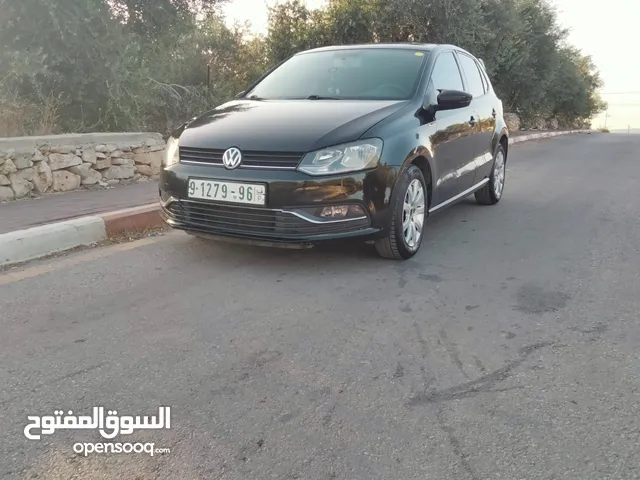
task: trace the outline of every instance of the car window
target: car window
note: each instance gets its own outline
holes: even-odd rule
[[[488,93],[491,89],[491,83],[488,74],[485,69],[481,69],[481,72],[483,76],[485,85],[486,86],[486,90]]]
[[[481,61],[479,59],[476,63],[480,71],[484,87],[484,90],[486,94],[491,88],[490,84],[484,63],[484,62]]]
[[[436,61],[431,78],[432,83],[434,88],[439,91],[444,90],[456,90],[463,91],[463,84],[459,69],[453,53],[449,52],[439,55]]]
[[[488,91],[488,87],[486,79],[483,73],[481,68],[479,68],[480,72],[481,79],[483,88],[483,93],[487,93]]]
[[[475,60],[467,55],[463,54],[459,54],[458,57],[468,83],[466,91],[476,97],[484,95],[485,91],[481,75]]]
[[[409,49],[359,49],[349,49],[304,53],[293,57],[278,67],[266,77],[245,96],[249,97],[253,95],[266,99],[305,98],[316,95],[341,99],[384,100],[405,100],[413,97],[418,85],[425,60],[428,52]]]

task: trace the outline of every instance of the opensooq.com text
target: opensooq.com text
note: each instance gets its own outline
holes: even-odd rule
[[[155,448],[155,443],[75,443],[73,446],[73,451],[78,454],[83,454],[85,457],[93,453],[137,453],[135,454],[146,453],[153,457],[156,454],[163,454],[170,453],[170,448]]]

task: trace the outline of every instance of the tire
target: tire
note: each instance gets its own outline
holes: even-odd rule
[[[475,197],[477,202],[482,205],[494,205],[498,203],[503,196],[506,176],[506,155],[504,147],[501,143],[498,146],[494,155],[494,161],[490,176],[490,181],[481,189],[475,192]]]
[[[424,235],[425,225],[428,215],[428,193],[424,177],[420,169],[416,165],[411,165],[404,172],[394,188],[395,192],[392,202],[392,217],[387,236],[375,241],[375,248],[380,257],[397,260],[405,260],[414,256],[420,248]],[[408,228],[413,228],[414,235],[408,235]],[[406,204],[411,208],[405,208],[405,199],[410,202]]]

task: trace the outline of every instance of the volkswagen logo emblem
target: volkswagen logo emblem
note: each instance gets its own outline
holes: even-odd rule
[[[222,159],[224,166],[228,169],[233,169],[237,168],[240,164],[242,159],[242,153],[237,147],[233,147],[226,150],[223,155]]]

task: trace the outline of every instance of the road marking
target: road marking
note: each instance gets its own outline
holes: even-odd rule
[[[91,261],[106,257],[116,253],[124,252],[149,245],[157,242],[165,238],[163,235],[156,237],[150,237],[126,243],[118,244],[95,249],[63,259],[52,259],[51,263],[30,267],[17,271],[10,271],[0,275],[0,286],[31,278],[58,270],[62,268],[71,267],[80,263]]]

